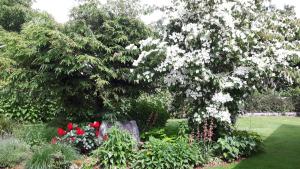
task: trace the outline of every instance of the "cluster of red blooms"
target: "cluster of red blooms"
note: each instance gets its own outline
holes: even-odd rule
[[[62,128],[58,128],[57,131],[57,135],[58,133],[59,137],[61,137],[65,136],[69,132],[75,129],[77,131],[75,132],[77,136],[83,136],[86,132],[85,130],[70,122],[70,123],[67,124],[67,130],[65,130]],[[96,121],[94,122],[89,124],[90,127],[95,129],[95,136],[98,137],[99,137],[100,132],[99,131],[100,125],[101,127],[101,122]],[[56,145],[57,139],[55,136],[52,140],[52,143]],[[75,141],[75,137],[70,137],[69,140],[71,140],[73,142]]]
[[[97,133],[95,133],[98,138],[99,134],[99,128],[101,124],[101,123],[96,121],[96,122],[88,124],[90,125],[88,126],[95,128],[96,132]],[[76,131],[76,134],[80,136],[85,134],[85,131],[79,127],[75,127]],[[57,132],[59,136],[63,136],[67,134],[67,131],[63,130],[65,129],[59,128],[58,127]],[[73,123],[68,123],[67,128],[68,131],[70,131],[74,129],[73,127]]]

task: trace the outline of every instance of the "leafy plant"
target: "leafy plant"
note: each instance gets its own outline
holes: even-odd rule
[[[21,163],[27,159],[29,155],[30,149],[29,151],[29,146],[24,142],[21,141],[14,138],[9,138],[5,139],[0,139],[0,168],[11,167],[12,167]]]
[[[135,157],[135,161],[132,164],[132,168],[137,169],[141,168],[156,169],[170,169],[179,168],[184,169],[189,168],[193,168],[198,165],[203,164],[203,159],[200,153],[200,148],[195,144],[188,144],[186,140],[182,139],[177,140],[173,143],[164,141],[162,140],[156,139],[152,137],[149,141],[145,143],[142,150],[139,151]]]
[[[262,140],[260,136],[256,133],[252,133],[245,131],[235,131],[232,136],[226,136],[217,140],[217,143],[215,147],[216,153],[222,157],[225,160],[230,162],[241,157],[246,157],[251,155],[256,152],[258,152],[261,148],[262,144]]]
[[[0,114],[4,114],[14,120],[22,122],[29,122],[33,123],[42,122],[47,122],[51,120],[58,115],[60,108],[57,102],[53,97],[49,96],[46,98],[37,98],[31,95],[27,91],[27,85],[21,83],[18,87],[14,86],[14,88],[6,89],[10,87],[6,86],[2,91],[0,88]]]
[[[245,131],[241,130],[234,130],[233,135],[234,136],[239,138],[239,140],[240,138],[242,143],[243,141],[245,145],[241,152],[242,152],[242,156],[246,156],[247,157],[257,152],[262,150],[263,148],[263,141],[261,137],[258,133],[254,132]]]
[[[68,145],[62,144],[49,144],[42,147],[33,154],[31,158],[26,164],[26,169],[68,169],[71,164],[72,160],[79,158],[79,156],[74,148]]]
[[[152,129],[149,131],[143,132],[141,135],[141,139],[144,141],[148,141],[150,137],[154,137],[154,138],[162,140],[171,142],[175,140],[173,137],[169,137],[166,133],[164,128],[154,128],[156,129]]]
[[[137,144],[129,133],[117,127],[113,127],[109,130],[108,134],[108,138],[102,144],[99,148],[92,152],[94,158],[96,158],[102,167],[107,168],[113,169],[116,168],[127,168],[127,164],[131,161],[132,161],[135,151],[137,148]]]

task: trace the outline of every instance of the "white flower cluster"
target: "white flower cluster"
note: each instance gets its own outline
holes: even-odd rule
[[[287,14],[275,8],[267,8],[262,5],[257,5],[254,0],[246,0],[242,1],[234,0],[213,0],[214,4],[206,0],[196,0],[194,1],[176,1],[175,9],[169,12],[169,18],[171,21],[168,26],[170,28],[175,27],[176,29],[170,29],[162,41],[149,38],[140,42],[140,49],[142,51],[138,59],[133,62],[134,66],[143,68],[147,73],[141,73],[140,77],[150,82],[155,73],[163,74],[164,81],[166,85],[174,87],[180,92],[185,95],[187,99],[197,107],[202,104],[200,111],[194,113],[195,121],[199,121],[203,118],[210,116],[229,122],[232,111],[237,111],[229,108],[227,103],[234,104],[238,104],[243,98],[245,93],[265,84],[263,83],[265,79],[272,77],[276,74],[280,74],[282,68],[291,68],[289,65],[289,60],[291,56],[295,56],[299,57],[299,41],[295,40],[295,34],[300,28],[295,21],[296,17],[291,14]],[[152,53],[160,57],[161,61],[155,65],[145,62],[146,58],[151,59]],[[130,45],[127,49],[135,49],[135,46]],[[285,75],[289,82],[292,82],[291,78]]]
[[[213,102],[222,103],[222,104],[228,102],[232,101],[234,99],[229,95],[231,94],[226,93],[228,94],[224,94],[221,92],[219,93],[215,93],[212,98],[212,100]]]

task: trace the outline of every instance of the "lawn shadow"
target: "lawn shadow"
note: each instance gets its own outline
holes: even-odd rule
[[[294,125],[282,125],[277,129],[264,141],[265,145],[265,151],[254,156],[242,161],[233,168],[236,169],[300,169],[300,126]]]

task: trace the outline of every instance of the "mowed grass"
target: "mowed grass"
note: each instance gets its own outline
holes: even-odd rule
[[[300,169],[300,118],[296,117],[243,117],[238,120],[237,124],[237,128],[242,130],[246,130],[258,132],[262,136],[264,140],[265,149],[264,152],[255,155],[238,163],[229,164],[225,166],[209,168],[210,169]],[[170,120],[167,124],[166,130],[175,130],[175,126],[176,121]]]

